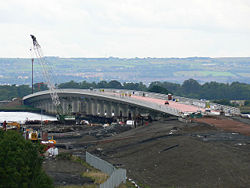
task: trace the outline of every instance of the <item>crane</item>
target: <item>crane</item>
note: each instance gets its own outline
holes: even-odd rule
[[[45,60],[41,47],[37,41],[36,37],[34,35],[30,35],[32,39],[33,43],[33,49],[37,58],[37,62],[38,61],[42,68],[43,75],[47,83],[48,87],[50,91],[50,94],[52,101],[56,108],[57,114],[57,119],[60,121],[64,121],[63,109],[61,105],[57,91],[55,85],[54,81],[52,77],[53,76],[53,72],[51,68],[47,62]]]

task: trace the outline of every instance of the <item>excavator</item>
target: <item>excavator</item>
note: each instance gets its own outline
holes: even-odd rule
[[[4,121],[6,122],[0,123],[2,129],[5,130],[15,130],[19,131],[21,127],[20,123],[16,122],[8,122]]]
[[[20,123],[16,122],[7,122],[7,126],[15,127],[13,128],[19,130],[20,130]]]
[[[51,98],[54,105],[55,105],[57,114],[57,118],[60,122],[64,123],[66,118],[67,118],[65,114],[63,114],[63,109],[58,95],[52,75],[53,73],[51,68],[47,62],[45,60],[41,47],[37,41],[36,37],[34,35],[30,35],[32,39],[33,43],[33,49],[37,58],[37,60],[41,66],[42,68],[43,75],[47,83],[50,93]]]

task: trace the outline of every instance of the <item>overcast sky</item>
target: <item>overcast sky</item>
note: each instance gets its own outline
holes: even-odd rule
[[[250,0],[0,0],[0,57],[30,57],[29,50],[32,44],[29,34],[34,34],[41,46],[46,56],[75,57],[107,57],[111,56],[118,57],[181,57],[204,56],[209,57],[238,56],[250,56]]]

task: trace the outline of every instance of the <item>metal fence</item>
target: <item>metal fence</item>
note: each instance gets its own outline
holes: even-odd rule
[[[114,166],[107,162],[87,152],[86,153],[86,162],[90,164],[92,166],[100,170],[105,173],[106,173],[110,176],[107,181],[100,185],[100,188],[114,188],[118,186],[123,182],[124,183],[126,183],[126,170],[124,169],[116,169]]]

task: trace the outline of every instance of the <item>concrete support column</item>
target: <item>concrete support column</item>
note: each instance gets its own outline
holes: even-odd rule
[[[122,117],[128,117],[128,105],[124,104],[120,104],[119,107],[119,115],[118,115],[119,117],[121,113],[122,115]]]
[[[113,102],[114,108],[114,115],[115,117],[119,117],[120,116],[119,105],[118,103],[114,104]]]
[[[76,113],[79,112],[80,112],[80,100],[78,98],[74,98],[72,101],[72,112]]]
[[[87,104],[86,100],[84,101],[80,101],[80,113],[87,114]]]
[[[42,108],[45,112],[46,108],[46,101],[44,99],[42,102]]]
[[[47,99],[45,102],[45,111],[48,112],[49,108],[49,101]]]
[[[119,104],[119,112],[118,116],[121,117],[125,117],[125,112],[122,104]]]
[[[66,114],[67,110],[65,109],[67,109],[67,105],[65,100],[62,100],[62,101],[63,114]]]
[[[65,101],[66,105],[65,115],[66,114],[68,114],[72,112],[72,102],[70,101]]]
[[[40,101],[39,108],[43,109],[44,111],[44,101]]]
[[[70,97],[67,103],[67,113],[70,114],[73,112],[73,107],[74,101],[72,97]]]
[[[42,108],[45,112],[46,110],[46,105],[47,107],[46,102],[44,99],[42,106],[44,108]]]
[[[88,105],[88,115],[92,115],[92,103],[91,99],[88,99],[88,103],[87,101]]]
[[[95,100],[90,101],[92,102],[92,115],[97,115],[97,101]]]
[[[72,112],[76,112],[77,111],[76,107],[77,109],[76,105],[76,101],[77,102],[75,98],[72,98],[71,100]]]
[[[103,117],[104,115],[104,102],[100,100],[98,101],[99,107],[100,112],[99,110],[100,113],[100,116]]]
[[[112,106],[110,102],[105,102],[106,118],[107,117],[112,117],[112,109],[111,108]]]
[[[89,113],[89,101],[86,97],[85,102],[85,109],[87,116]]]
[[[110,102],[111,116],[112,118],[112,116],[116,116],[116,113],[115,115],[116,111],[116,105],[112,102]]]
[[[141,108],[138,108],[136,109],[137,115],[144,113],[144,112]]]
[[[41,108],[42,110],[42,103],[40,101],[37,105],[37,108]]]
[[[124,105],[123,107],[124,111],[124,115],[122,116],[127,117],[128,117],[128,113],[129,109],[128,110],[128,105]]]
[[[55,106],[52,102],[52,114],[56,114],[56,111]]]
[[[48,113],[50,113],[51,115],[52,111],[52,105],[53,107],[52,100],[49,104],[48,102],[49,106],[48,104]]]
[[[135,115],[134,110],[135,112],[134,108],[135,109],[134,107],[130,106],[128,108],[128,118],[132,120],[133,118],[134,120]]]
[[[138,108],[134,107],[131,109],[131,113],[132,119],[135,119],[137,114],[136,113],[136,109]]]
[[[81,112],[81,106],[82,108],[81,103],[80,99],[78,99],[76,104],[77,112]]]

